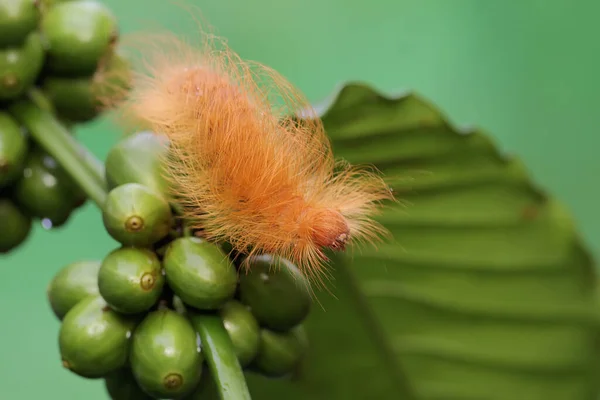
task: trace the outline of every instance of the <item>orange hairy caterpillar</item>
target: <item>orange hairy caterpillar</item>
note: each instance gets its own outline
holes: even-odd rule
[[[204,33],[200,46],[193,46],[171,33],[144,35],[135,47],[142,59],[141,67],[133,72],[132,90],[120,108],[126,117],[142,122],[153,131],[169,138],[171,156],[167,161],[167,173],[184,216],[193,228],[200,228],[208,240],[229,242],[238,253],[249,255],[271,253],[290,259],[312,281],[323,282],[327,260],[324,249],[344,250],[349,243],[376,242],[387,231],[372,218],[384,200],[393,200],[392,192],[381,177],[369,168],[351,166],[346,161],[336,160],[320,119],[300,93],[278,73],[263,65],[242,60],[222,42]],[[309,113],[307,118],[298,119],[293,114],[299,110]]]

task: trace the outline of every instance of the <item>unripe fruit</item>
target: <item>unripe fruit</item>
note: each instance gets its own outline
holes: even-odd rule
[[[89,76],[93,74],[103,56],[108,54],[111,46],[118,37],[118,28],[116,18],[108,8],[100,2],[91,0],[82,0],[57,4],[48,10],[41,22],[41,29],[48,42],[48,66],[51,71],[57,74],[65,74],[81,76]]]
[[[202,372],[203,355],[198,347],[197,336],[189,321],[183,316],[174,311],[165,309],[156,311],[148,314],[135,331],[130,355],[130,363],[133,374],[140,387],[147,393],[156,398],[179,398],[192,392],[200,380]]]
[[[5,187],[17,178],[22,171],[26,160],[29,146],[25,135],[18,123],[9,115],[0,111],[0,187]]]
[[[92,77],[49,76],[44,79],[41,86],[43,91],[52,102],[57,114],[61,119],[70,121],[74,123],[83,123],[88,122],[96,118],[108,107],[119,101],[126,92],[130,83],[129,65],[125,58],[115,52]]]
[[[261,331],[259,352],[252,366],[265,375],[273,377],[279,377],[287,375],[292,372],[298,366],[307,350],[308,346],[306,335],[301,325],[287,332],[276,332],[265,329]]]
[[[53,227],[61,226],[67,221],[73,210],[81,201],[81,191],[72,180],[56,162],[53,158],[37,150],[29,153],[25,166],[20,177],[14,184],[13,193],[17,204],[32,216],[50,221]]]
[[[91,80],[87,77],[81,78],[59,77],[48,77],[43,81],[42,88],[44,92],[52,102],[55,108],[57,113],[60,117],[73,122],[86,122],[95,118],[99,113],[97,106],[94,102],[94,98],[91,90],[92,86]]]
[[[148,310],[156,303],[162,292],[164,279],[160,262],[154,252],[143,249],[128,247],[124,247],[112,251],[102,262],[98,275],[98,281],[99,291],[103,298],[112,308],[121,313],[130,314],[140,313]]]
[[[28,34],[32,32],[37,27],[40,17],[40,11],[37,0],[0,0],[0,47],[15,46],[19,45],[24,41]]]
[[[234,296],[237,284],[237,271],[227,256],[217,245],[196,237],[183,237],[173,241],[167,249],[163,261],[167,282],[175,294],[186,304],[198,309],[207,310],[218,309]]]
[[[27,37],[24,42],[19,45],[0,49],[0,100],[8,100],[16,98],[25,93],[35,82],[42,69],[45,58],[44,48],[40,34],[36,32],[32,32]]]
[[[2,229],[0,229],[0,254],[7,253],[21,245],[27,238],[31,230],[32,222],[30,217],[22,213],[16,205],[10,200],[6,198],[0,198],[0,221],[2,221]]]
[[[272,330],[286,331],[302,322],[309,314],[312,301],[310,295],[308,283],[297,267],[287,260],[276,256],[264,255],[249,258],[249,269],[247,273],[240,273],[240,284],[239,288],[241,301],[248,305],[260,324]]]
[[[59,335],[59,347],[64,367],[76,374],[90,379],[102,377],[125,366],[128,358],[130,343],[130,338],[136,321],[112,310],[100,296],[90,296],[76,304],[66,315],[61,325]]]
[[[104,225],[109,234],[116,240],[126,246],[149,247],[169,234],[172,223],[172,217],[170,205],[160,195],[145,186],[135,183],[129,183],[117,187],[111,190],[108,195],[102,213]]]
[[[242,367],[247,366],[254,358],[258,352],[260,337],[260,328],[256,319],[246,306],[235,300],[231,300],[221,309],[220,313],[223,320],[223,324],[230,337],[233,344],[234,350]]]
[[[109,395],[111,400],[153,400],[153,398],[144,392],[138,385],[129,368],[124,368],[114,372],[105,377],[105,386],[106,390]]]
[[[105,162],[106,179],[110,188],[129,183],[137,183],[142,184],[162,194],[164,197],[168,197],[169,191],[167,180],[164,178],[165,172],[163,165],[164,159],[167,155],[169,146],[166,137],[144,131],[136,133],[121,140],[110,149]]]
[[[98,286],[98,271],[102,262],[91,259],[72,263],[64,267],[54,276],[47,289],[47,295],[51,308],[58,319],[62,320],[69,310],[85,298],[99,293]]]

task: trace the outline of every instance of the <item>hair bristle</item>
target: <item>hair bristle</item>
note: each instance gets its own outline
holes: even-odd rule
[[[352,166],[342,161],[336,162],[321,121],[300,92],[275,71],[263,65],[243,60],[216,37],[200,32],[198,45],[191,45],[169,32],[145,34],[132,46],[141,55],[141,64],[133,71],[133,88],[121,109],[124,120],[142,122],[144,127],[169,138],[172,154],[166,162],[168,175],[185,217],[193,227],[202,228],[203,235],[209,240],[230,242],[236,252],[250,255],[267,253],[276,254],[292,261],[314,283],[321,284],[327,275],[325,249],[342,250],[351,243],[378,241],[387,231],[372,219],[384,200],[393,199],[391,191],[376,171]],[[293,117],[298,110],[310,111],[308,118],[300,119]]]

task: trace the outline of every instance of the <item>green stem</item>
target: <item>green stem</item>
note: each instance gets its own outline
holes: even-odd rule
[[[221,400],[252,400],[246,383],[245,377],[236,355],[233,349],[233,345],[229,336],[223,325],[221,318],[217,315],[195,313],[190,316],[196,330],[200,336],[205,357],[211,371],[211,374],[219,390]]]
[[[22,100],[11,105],[10,112],[29,132],[37,144],[56,160],[74,180],[92,201],[102,208],[107,195],[107,191],[104,181],[102,164],[88,151],[75,140],[51,112],[43,109],[30,100]]]
[[[106,180],[104,179],[105,173],[104,164],[92,153],[85,147],[78,142],[69,134],[69,140],[72,144],[79,152],[80,156],[84,162],[84,166],[88,168],[94,175],[97,179],[99,184],[103,186],[106,190],[107,186]]]

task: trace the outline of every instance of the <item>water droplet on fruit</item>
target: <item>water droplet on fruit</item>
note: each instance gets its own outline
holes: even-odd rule
[[[53,222],[48,218],[43,218],[41,221],[41,223],[42,227],[46,230],[51,230],[53,226]]]

